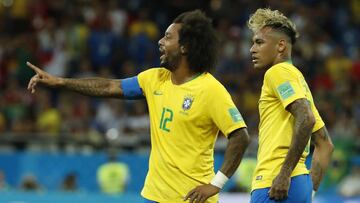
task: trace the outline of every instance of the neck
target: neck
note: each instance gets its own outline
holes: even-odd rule
[[[291,61],[292,61],[291,56],[291,54],[285,54],[283,55],[279,55],[275,60],[273,64],[273,65],[284,62]]]
[[[191,70],[186,60],[181,60],[179,66],[173,72],[172,70],[171,79],[174,85],[180,85],[189,81],[194,78],[197,74],[197,73]]]

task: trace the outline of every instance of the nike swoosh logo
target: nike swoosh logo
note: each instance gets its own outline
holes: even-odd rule
[[[152,93],[155,95],[162,95],[164,94],[160,91],[156,90]]]

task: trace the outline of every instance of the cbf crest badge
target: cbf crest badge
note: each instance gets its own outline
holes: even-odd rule
[[[183,104],[182,105],[182,109],[185,111],[190,109],[194,100],[193,96],[189,95],[186,95],[184,98]]]

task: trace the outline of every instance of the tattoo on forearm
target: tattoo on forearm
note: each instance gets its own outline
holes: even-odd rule
[[[233,131],[232,136],[235,136],[231,138],[230,139],[228,145],[226,149],[224,157],[224,161],[220,170],[228,177],[232,176],[233,174],[236,170],[244,154],[246,149],[249,144],[249,137],[247,131],[243,129]]]
[[[313,161],[312,164],[311,176],[312,178],[314,190],[317,190],[320,184],[322,178],[324,174],[324,171],[321,165],[321,164],[316,161]]]
[[[311,139],[315,146],[315,149],[313,155],[311,167],[311,176],[313,183],[314,190],[318,189],[320,185],[320,183],[330,162],[331,157],[334,147],[328,132],[325,126],[313,134]]]
[[[293,102],[290,107],[289,110],[295,118],[294,128],[291,145],[283,166],[283,169],[286,169],[290,174],[297,164],[309,140],[314,123],[309,119],[312,115],[313,117],[311,110],[309,110],[310,106],[308,101],[305,99],[300,99]]]
[[[325,141],[329,141],[330,139],[329,133],[328,132],[326,128],[325,127],[321,129],[314,133],[313,134],[311,137],[311,141],[315,143],[323,142]]]
[[[111,84],[112,80],[110,79],[96,78],[88,78],[84,79],[64,79],[64,83],[65,83],[64,87],[70,90],[72,90],[82,94],[92,96],[105,97],[116,96],[111,90]]]

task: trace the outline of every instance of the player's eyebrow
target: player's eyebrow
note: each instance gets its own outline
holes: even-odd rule
[[[253,43],[259,43],[265,41],[263,39],[258,37],[254,37],[252,40]]]
[[[165,32],[165,36],[168,37],[172,36],[171,35],[171,33],[169,32]]]

